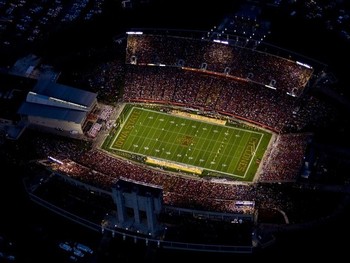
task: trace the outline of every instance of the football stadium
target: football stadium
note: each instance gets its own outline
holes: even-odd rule
[[[249,253],[270,243],[273,237],[259,228],[269,214],[281,225],[287,225],[291,222],[301,223],[302,219],[291,212],[305,205],[311,209],[313,200],[298,198],[299,204],[290,198],[303,187],[299,180],[308,176],[308,156],[313,139],[314,124],[328,114],[327,104],[308,93],[324,74],[320,65],[296,55],[286,57],[269,52],[267,48],[260,45],[247,46],[247,41],[222,41],[204,33],[205,37],[198,37],[198,32],[167,32],[144,29],[128,31],[120,42],[125,55],[123,66],[123,83],[120,98],[110,104],[100,102],[87,116],[82,128],[86,138],[41,138],[36,140],[42,158],[35,163],[35,174],[40,174],[42,179],[26,184],[31,199],[57,213],[104,235],[123,240],[133,240],[156,248],[233,253]],[[327,199],[332,203],[338,196]]]

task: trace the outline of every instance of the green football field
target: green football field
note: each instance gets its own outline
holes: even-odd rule
[[[215,119],[209,119],[199,120],[188,117],[134,106],[126,114],[122,114],[119,121],[120,125],[113,133],[104,148],[109,151],[129,154],[142,157],[149,164],[200,175],[211,176],[222,176],[245,181],[252,181],[271,137],[271,134],[261,130],[230,126],[223,123],[215,123]]]

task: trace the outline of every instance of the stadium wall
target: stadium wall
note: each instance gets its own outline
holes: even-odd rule
[[[113,229],[106,227],[100,225],[85,219],[77,215],[71,213],[61,208],[56,206],[32,193],[28,192],[30,199],[37,204],[46,208],[57,214],[94,231],[96,231],[108,236],[115,238],[121,238],[125,241],[128,239],[133,241],[134,243],[141,242],[147,246],[167,249],[178,250],[205,251],[203,252],[226,253],[251,254],[255,251],[253,246],[235,246],[206,244],[190,243],[181,242],[167,241],[160,239],[138,235],[130,232],[126,233],[120,229]]]
[[[36,116],[28,116],[27,118],[30,125],[36,126],[40,126],[48,128],[51,128],[60,131],[64,131],[68,132],[75,131],[79,133],[77,134],[83,134],[82,125],[81,123],[77,123],[66,121],[48,118],[44,118]]]

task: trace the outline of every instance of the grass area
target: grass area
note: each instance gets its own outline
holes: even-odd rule
[[[229,178],[242,181],[252,181],[271,138],[272,134],[262,130],[241,125],[232,126],[221,120],[188,113],[178,114],[174,111],[166,112],[136,106],[128,105],[116,121],[117,127],[113,129],[105,141],[102,147],[109,152],[153,166],[159,166],[174,171],[179,171],[198,176]]]

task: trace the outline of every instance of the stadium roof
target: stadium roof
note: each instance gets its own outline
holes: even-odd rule
[[[49,98],[54,98],[61,101],[68,102],[72,104],[80,105],[86,107],[86,111],[88,111],[90,107],[96,99],[97,95],[98,94],[87,91],[60,84],[45,79],[43,80],[39,80],[33,90],[36,93],[45,96]]]
[[[93,106],[96,100],[97,94],[83,90],[60,84],[53,82],[48,79],[39,79],[31,92],[30,90],[28,93],[26,99],[22,104],[18,111],[18,114],[59,120],[77,123],[82,123],[86,116],[87,112],[89,112]]]

